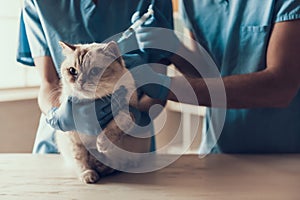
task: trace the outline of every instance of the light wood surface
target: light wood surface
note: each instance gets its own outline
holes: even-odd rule
[[[86,185],[79,182],[72,171],[64,165],[63,161],[59,155],[0,154],[0,200],[16,199],[29,200],[49,199],[62,200],[70,199],[74,200],[79,199],[84,199],[91,200],[96,199],[113,200],[111,199],[130,200],[138,199],[145,200],[166,199],[175,200],[179,199],[216,200],[246,200],[250,199],[267,200],[300,200],[300,155],[211,155],[201,159],[197,156],[193,155],[184,155],[168,167],[158,171],[144,174],[132,174],[122,173],[112,176],[104,178],[96,185]]]

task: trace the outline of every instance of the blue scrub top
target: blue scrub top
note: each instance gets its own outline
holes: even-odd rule
[[[17,57],[18,61],[28,65],[33,65],[33,58],[43,56],[51,56],[57,72],[60,76],[60,66],[64,58],[61,52],[62,50],[58,42],[63,41],[71,44],[84,43],[101,42],[127,29],[131,24],[131,17],[135,11],[140,0],[98,0],[96,4],[91,0],[25,0],[22,12],[20,26],[19,47]],[[45,123],[44,115],[42,116],[40,122],[33,153],[57,153],[54,135],[55,130]],[[158,7],[171,23],[173,19],[171,0],[167,0],[157,3]],[[138,51],[138,46],[135,37],[132,37],[122,45],[129,46]],[[150,150],[154,150],[154,139]],[[134,53],[142,53],[140,52],[131,52]]]
[[[299,0],[192,0],[182,0],[180,3],[180,9],[181,15],[189,29],[193,32],[197,40],[209,53],[219,69],[222,76],[241,74],[245,74],[259,71],[266,68],[266,55],[268,43],[274,23],[290,20],[300,19],[300,5]],[[210,120],[211,109],[208,109],[208,114],[205,126],[203,132],[203,140],[200,149],[200,153],[220,152],[231,153],[279,153],[300,152],[300,93],[298,93],[289,106],[283,109],[230,109],[226,110],[226,117],[224,127],[216,145],[214,128],[208,130],[208,127],[218,123],[218,117],[211,121]],[[214,146],[213,150],[208,147]]]

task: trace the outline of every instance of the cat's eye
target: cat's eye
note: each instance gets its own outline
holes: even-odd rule
[[[101,68],[97,67],[93,67],[90,71],[90,73],[89,74],[93,76],[96,76],[100,74],[101,70]]]
[[[78,74],[77,70],[73,67],[70,67],[69,69],[69,73],[74,76],[77,76]]]

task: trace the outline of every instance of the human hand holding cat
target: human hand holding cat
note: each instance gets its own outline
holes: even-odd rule
[[[138,88],[139,88],[146,94],[150,97],[155,99],[166,100],[169,93],[169,89],[171,84],[171,78],[163,74],[158,73],[153,70],[152,70],[151,66],[147,64],[143,64],[132,69],[130,69],[130,72],[135,81],[137,89]]]
[[[129,71],[131,74],[135,82],[136,87],[141,89],[141,91],[148,95],[150,97],[155,99],[166,100],[167,96],[169,92],[169,88],[171,83],[171,78],[163,74],[162,74],[155,72],[145,59],[138,54],[125,54],[124,53],[123,58],[127,66],[129,66]],[[158,66],[156,67],[162,67],[164,68],[167,67],[160,64],[155,64]]]
[[[118,112],[122,108],[125,106],[125,98],[127,91],[124,87],[120,87],[114,94],[115,100],[112,101],[111,96],[99,99],[94,100],[79,100],[75,98],[69,98],[60,105],[60,107],[51,109],[46,116],[47,123],[55,129],[63,131],[78,131],[79,133],[83,133],[91,135],[98,135],[106,126],[110,122],[113,117],[112,107],[114,108],[114,112]]]

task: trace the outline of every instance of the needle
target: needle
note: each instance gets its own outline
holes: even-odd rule
[[[154,11],[153,10],[152,5],[150,5],[147,12],[140,18],[131,25],[127,30],[123,32],[121,38],[116,42],[119,43],[128,38],[135,32],[137,28],[139,28],[152,14],[153,16]]]

